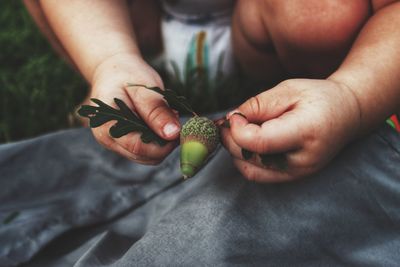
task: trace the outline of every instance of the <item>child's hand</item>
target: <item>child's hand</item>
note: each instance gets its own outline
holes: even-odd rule
[[[147,125],[155,131],[161,137],[172,142],[162,147],[157,144],[153,143],[146,144],[141,141],[139,133],[131,133],[119,138],[114,138],[110,137],[108,132],[110,127],[114,122],[110,122],[92,130],[98,142],[104,146],[118,153],[139,163],[148,164],[157,164],[163,160],[173,149],[177,144],[176,140],[179,136],[180,126],[178,117],[167,105],[160,94],[146,89],[142,87],[127,87],[127,83],[138,84],[163,88],[163,84],[159,75],[138,56],[127,54],[118,54],[102,62],[97,68],[93,77],[91,97],[98,98],[106,103],[115,107],[113,99],[118,98],[122,100],[145,121]]]
[[[235,164],[243,175],[250,180],[261,182],[272,182],[289,180],[310,174],[320,169],[336,155],[340,149],[355,137],[360,126],[360,111],[357,100],[350,90],[339,83],[329,80],[294,79],[285,81],[275,87],[256,96],[247,101],[227,116],[230,120],[230,129],[222,129],[223,144],[235,158]],[[277,154],[281,155],[277,157],[268,157],[271,159],[266,165],[262,164],[259,154]],[[241,148],[254,152],[250,160],[245,160],[241,152]],[[232,115],[235,111],[247,116]],[[279,158],[279,162],[274,162],[274,158]],[[282,159],[286,162],[282,165]]]

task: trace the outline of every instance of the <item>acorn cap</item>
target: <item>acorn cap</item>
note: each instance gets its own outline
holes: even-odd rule
[[[188,141],[197,141],[203,144],[207,147],[209,153],[213,152],[219,142],[219,128],[215,125],[213,121],[205,117],[201,117],[195,116],[187,121],[182,127],[180,134],[180,139],[181,145]]]

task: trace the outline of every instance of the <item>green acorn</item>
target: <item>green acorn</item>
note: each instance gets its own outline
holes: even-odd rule
[[[205,117],[201,117],[195,116],[187,121],[182,127],[180,134],[181,153],[180,156],[181,171],[185,179],[194,176],[199,169],[207,160],[219,143],[219,130],[212,120]]]

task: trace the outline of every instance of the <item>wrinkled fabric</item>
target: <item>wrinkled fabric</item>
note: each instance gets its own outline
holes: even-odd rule
[[[349,146],[338,157],[319,173],[294,182],[274,184],[259,184],[247,181],[235,168],[229,154],[222,148],[196,176],[186,181],[182,181],[179,170],[179,150],[175,151],[158,166],[143,166],[124,159],[100,147],[87,129],[68,130],[25,141],[0,146],[0,238],[0,266],[49,266],[399,266],[400,260],[400,136],[387,126]],[[19,212],[14,219],[5,222],[13,212]]]

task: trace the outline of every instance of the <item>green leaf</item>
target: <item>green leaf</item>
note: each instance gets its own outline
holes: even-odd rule
[[[288,164],[287,159],[284,153],[277,153],[275,154],[261,154],[260,156],[262,164],[267,167],[271,167],[276,168],[280,171],[286,171],[288,168]]]
[[[248,160],[253,156],[253,152],[250,151],[243,148],[241,150],[242,157],[246,160]]]
[[[166,145],[167,141],[158,136],[154,131],[149,128],[143,120],[139,117],[120,99],[114,98],[114,100],[119,109],[116,109],[106,104],[98,99],[93,98],[90,100],[99,106],[84,105],[78,110],[78,114],[83,117],[89,118],[89,124],[92,129],[100,126],[109,121],[117,121],[109,130],[110,135],[114,138],[118,138],[132,132],[141,132],[141,140],[145,143],[155,142],[162,146]]]
[[[161,88],[157,87],[149,87],[144,85],[136,84],[128,84],[128,86],[141,86],[158,93],[162,95],[172,109],[176,110],[181,113],[190,113],[194,115],[197,115],[194,111],[189,102],[184,96],[180,96],[174,91],[169,89],[163,90]]]

